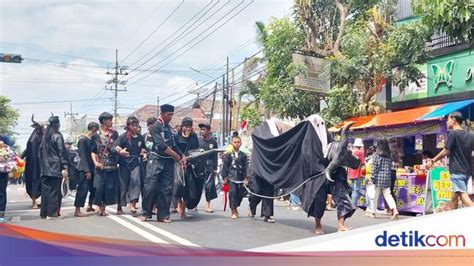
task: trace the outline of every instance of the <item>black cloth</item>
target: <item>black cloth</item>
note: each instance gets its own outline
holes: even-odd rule
[[[88,186],[89,194],[88,205],[91,206],[92,206],[94,201],[96,192],[96,188],[94,186],[94,172],[91,172],[92,177],[88,181]]]
[[[30,198],[35,199],[41,196],[41,176],[39,154],[40,146],[41,142],[41,138],[38,133],[39,129],[35,129],[31,135],[27,143],[27,146],[21,157],[25,160],[25,170],[24,174],[26,190]]]
[[[234,152],[224,154],[221,174],[223,178],[226,178],[232,180],[239,181],[243,181],[247,175],[247,171],[248,159],[247,155],[241,151],[239,151],[237,156]]]
[[[231,209],[233,209],[238,208],[241,204],[241,203],[246,191],[243,185],[244,184],[239,184],[232,182],[229,181],[229,205]]]
[[[216,173],[215,175],[214,171],[205,171],[204,176],[206,179],[205,178],[204,183],[205,195],[206,201],[210,202],[212,200],[218,198],[216,184],[215,185]]]
[[[138,164],[131,170],[127,167],[121,165],[119,168],[120,173],[119,176],[119,197],[120,195],[119,201],[122,206],[126,206],[127,202],[136,201],[138,200],[141,192],[141,186],[140,165]]]
[[[53,133],[49,139],[45,139],[48,137],[46,135],[44,136],[40,146],[40,154],[39,152],[40,162],[41,176],[45,176],[62,177],[62,170],[68,166],[67,154],[65,150],[64,141],[62,134],[58,133]]]
[[[311,206],[308,211],[308,215],[318,218],[322,218],[325,212],[327,198],[328,194],[331,194],[336,205],[337,219],[343,218],[346,219],[352,216],[356,209],[356,207],[353,203],[351,199],[350,187],[347,182],[347,176],[346,171],[342,167],[338,167],[332,175],[333,176],[338,175],[338,178],[334,178],[335,182],[330,182],[324,178],[324,182],[322,186],[317,192]]]
[[[175,180],[173,194],[172,206],[176,208],[178,200],[182,198],[187,208],[194,209],[199,203],[202,193],[204,182],[204,176],[203,161],[201,158],[200,160],[190,161],[184,173],[185,185],[180,179],[181,177],[175,176]],[[197,136],[193,131],[186,139],[180,132],[175,135],[175,142],[177,147],[181,153],[187,156],[189,155],[189,151],[199,149],[199,141]]]
[[[472,156],[471,153],[474,149],[474,135],[464,130],[452,130],[448,132],[448,136],[447,141],[445,147],[449,152],[449,172],[456,174],[464,174],[470,176],[472,172],[471,165],[471,160]]]
[[[119,156],[119,163],[120,167],[126,167],[130,170],[134,169],[135,167],[139,166],[140,160],[140,154],[142,149],[146,150],[145,142],[142,136],[138,135],[134,137],[127,135],[130,133],[125,132],[118,137],[115,141],[114,145],[125,149],[129,152],[129,156],[125,158],[126,157]]]
[[[324,157],[324,153],[322,148],[322,144],[311,122],[304,121],[279,136],[274,137],[269,131],[267,123],[256,129],[252,135],[253,145],[253,150],[250,165],[250,171],[278,189],[286,191],[291,191],[301,184],[307,179],[315,175],[323,173],[329,163]],[[311,209],[316,198],[318,192],[324,184],[327,179],[322,175],[306,182],[300,189],[294,192],[301,198],[302,203],[302,207],[308,215],[312,215]],[[333,140],[328,132],[328,144]]]
[[[99,161],[103,164],[104,168],[102,169],[95,169],[94,180],[94,186],[96,189],[95,193],[94,204],[99,205],[103,204],[108,205],[112,205],[117,204],[119,196],[118,182],[119,177],[117,164],[118,162],[117,154],[114,148],[114,142],[118,137],[118,133],[110,128],[108,135],[103,134],[101,130],[99,130],[99,134],[94,135],[91,140],[92,146],[91,144],[92,153],[95,153],[98,157]]]
[[[77,186],[76,195],[74,203],[75,208],[76,207],[84,207],[87,197],[87,195],[90,190],[90,180],[88,180],[85,176],[84,172],[81,171],[78,176],[79,178]],[[89,203],[92,204],[92,202],[89,198]],[[93,175],[93,173],[92,172],[91,175],[91,179]]]
[[[154,124],[151,130],[151,135],[153,143],[152,151],[164,157],[170,157],[166,154],[164,152],[168,147],[172,149],[180,155],[183,153],[177,148],[175,141],[174,135],[171,127],[169,124],[165,124],[159,120]]]
[[[61,191],[61,186],[62,178],[55,176],[42,176],[42,197],[40,211],[40,217],[57,217],[59,214],[60,202],[61,194],[60,189]]]
[[[78,184],[80,178],[79,176],[80,172],[79,170],[80,158],[78,154],[78,151],[71,148],[68,150],[66,150],[67,157],[68,161],[68,168],[69,182],[69,186],[71,190],[75,190]]]
[[[217,141],[213,138],[205,139],[201,137],[198,140],[199,144],[199,148],[200,148],[206,151],[214,149],[217,149],[218,147]],[[219,154],[215,153],[213,154],[208,156],[204,159],[205,161],[205,170],[211,172],[209,171],[213,171],[217,170],[218,162],[218,155]]]
[[[170,216],[170,209],[173,191],[174,175],[174,161],[170,159],[159,158],[156,154],[151,154],[148,160],[144,185],[142,206],[143,210],[143,215],[146,217],[151,218],[153,207],[156,203],[158,210],[157,219],[168,219]]]
[[[3,217],[5,212],[7,200],[7,192],[6,190],[8,182],[8,173],[0,172],[0,217]]]
[[[78,141],[78,149],[79,161],[78,170],[80,171],[93,173],[95,168],[94,165],[91,154],[92,152],[92,146],[91,139],[90,139],[86,136],[81,136]]]
[[[118,171],[110,171],[98,170],[96,169],[94,176],[94,185],[96,189],[95,193],[94,202],[95,205],[99,205],[103,204],[108,205],[112,205],[117,204],[119,195],[119,188],[118,190],[119,182]]]
[[[256,209],[259,203],[262,202],[261,213],[261,217],[269,217],[274,215],[274,203],[273,199],[263,198],[250,194],[249,197],[249,204],[252,215],[256,215]],[[259,177],[251,174],[249,176],[249,187],[252,192],[262,195],[266,196],[273,197],[274,195],[275,188],[267,182]]]

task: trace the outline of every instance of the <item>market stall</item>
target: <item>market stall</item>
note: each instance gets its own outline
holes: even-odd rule
[[[446,210],[448,205],[443,202],[449,201],[451,194],[449,178],[448,163],[445,159],[437,163],[435,168],[430,171],[426,170],[427,159],[433,157],[444,147],[448,130],[445,116],[454,111],[461,111],[464,117],[472,120],[474,112],[474,98],[463,101],[417,108],[401,111],[369,116],[351,118],[329,130],[335,132],[348,123],[353,122],[351,137],[363,139],[366,148],[375,144],[378,139],[384,138],[389,139],[391,151],[397,153],[401,159],[399,167],[396,171],[396,180],[394,189],[398,211],[420,214],[434,210],[436,212]],[[366,207],[366,196],[361,196],[358,201],[358,206]],[[366,170],[366,176],[370,175],[370,165]],[[383,209],[383,197],[378,206]],[[365,192],[365,181],[362,185],[362,193]]]

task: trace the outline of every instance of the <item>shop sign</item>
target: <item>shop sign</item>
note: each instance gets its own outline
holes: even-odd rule
[[[436,167],[431,170],[430,174],[433,209],[435,213],[444,211],[449,208],[449,203],[451,199],[452,189],[453,186],[450,180],[450,175],[448,170],[444,167]]]

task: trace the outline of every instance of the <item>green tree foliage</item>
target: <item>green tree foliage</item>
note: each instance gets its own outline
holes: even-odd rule
[[[272,19],[266,27],[265,31],[267,35],[263,42],[263,51],[266,63],[266,72],[260,84],[259,97],[265,105],[266,109],[276,114],[280,117],[297,118],[302,119],[307,116],[317,112],[319,101],[314,95],[294,88],[294,78],[298,75],[302,74],[305,70],[302,66],[292,63],[292,53],[299,51],[304,44],[304,34],[293,21],[286,17],[282,19]]]
[[[263,121],[262,116],[259,111],[255,108],[250,106],[245,106],[242,111],[241,118],[243,120],[247,120],[248,122],[249,127],[257,127],[262,124]]]
[[[18,112],[9,105],[10,101],[9,99],[4,96],[0,96],[0,134],[13,135],[13,132],[12,127],[16,125],[17,124],[17,120],[19,116]]]
[[[321,111],[321,115],[325,121],[329,125],[335,125],[344,120],[348,118],[355,113],[358,105],[357,98],[353,92],[351,86],[346,85],[339,87],[334,87],[330,90],[329,94],[326,98],[327,104],[328,106]]]
[[[413,7],[416,13],[423,16],[423,21],[427,26],[432,28],[436,31],[445,33],[453,40],[461,42],[469,42],[472,46],[474,39],[474,1],[470,0],[445,0],[441,1],[425,0],[415,0],[413,3]]]

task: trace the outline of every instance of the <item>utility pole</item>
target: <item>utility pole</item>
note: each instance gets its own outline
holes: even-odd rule
[[[222,109],[221,113],[222,117],[221,122],[221,132],[222,136],[221,137],[222,145],[224,145],[225,144],[226,132],[225,133],[226,129],[226,101],[225,82],[225,73],[222,77]]]
[[[73,138],[74,126],[74,116],[76,115],[80,115],[77,113],[73,113],[72,103],[70,103],[70,111],[64,113],[64,117],[70,116],[70,138]]]
[[[214,90],[213,95],[213,100],[211,110],[210,120],[209,124],[211,125],[212,128],[212,121],[214,114],[214,110],[216,98],[217,90],[217,83],[216,81]]]
[[[158,118],[160,114],[160,103],[159,96],[157,96],[157,116],[156,114],[157,118]]]
[[[242,78],[240,84],[240,92],[245,91],[246,87],[245,78],[247,70],[247,62],[248,58],[245,58],[243,65],[242,76]],[[240,126],[240,122],[239,124],[240,118],[240,111],[241,107],[242,97],[243,96],[239,95],[237,106],[236,123],[236,127]]]
[[[231,72],[232,76],[232,80],[230,88],[229,111],[230,109],[229,115],[230,119],[229,123],[230,131],[237,128],[234,126],[235,120],[234,118],[233,120],[233,115],[235,115],[234,108],[235,107],[234,100],[234,91],[235,83],[234,72],[234,68],[232,68]]]
[[[107,90],[114,91],[114,124],[117,125],[118,107],[118,92],[121,91],[126,91],[126,87],[125,86],[122,90],[117,87],[120,85],[125,85],[127,81],[121,81],[117,78],[121,75],[128,75],[128,73],[124,71],[128,68],[126,66],[122,66],[118,64],[118,49],[116,49],[116,60],[114,70],[114,72],[112,73],[108,71],[105,73],[113,76],[113,79],[106,82],[108,84],[114,83],[114,86],[104,88]]]
[[[225,85],[226,97],[226,103],[225,101],[226,107],[226,135],[229,135],[230,129],[229,118],[230,110],[229,101],[230,97],[229,88],[229,57],[227,57],[226,62],[226,81]]]

